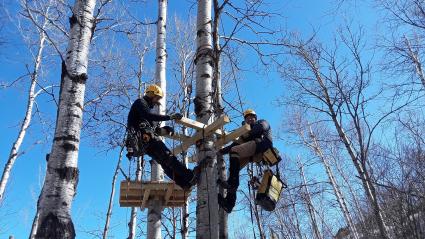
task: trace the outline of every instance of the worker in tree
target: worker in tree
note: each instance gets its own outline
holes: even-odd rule
[[[151,112],[155,105],[159,105],[163,95],[162,89],[156,85],[149,85],[146,90],[143,98],[137,99],[132,105],[128,115],[127,130],[127,140],[126,145],[128,158],[141,156],[146,154],[160,164],[167,176],[176,182],[182,188],[187,189],[196,184],[197,172],[199,171],[196,167],[193,171],[189,169],[176,158],[160,138],[159,136],[170,135],[174,135],[174,129],[169,126],[160,127],[160,121],[179,120],[184,116],[179,113],[175,113],[168,115],[162,115]]]
[[[257,120],[257,116],[254,110],[249,109],[244,112],[244,120],[242,124],[249,124],[251,128],[250,132],[240,137],[240,139],[228,146],[220,150],[219,153],[224,154],[229,154],[229,176],[227,181],[217,180],[220,186],[227,189],[227,194],[225,198],[220,193],[218,196],[218,200],[219,204],[226,212],[230,213],[235,205],[236,201],[236,194],[239,183],[239,171],[251,161],[259,162],[264,152],[273,147],[271,129],[269,123],[265,120]]]

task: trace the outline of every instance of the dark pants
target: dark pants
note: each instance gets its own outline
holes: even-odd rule
[[[228,182],[229,188],[227,191],[226,201],[227,207],[231,210],[235,205],[237,197],[236,196],[239,185],[239,178],[240,170],[246,166],[250,161],[258,162],[262,160],[262,154],[265,150],[261,147],[259,147],[259,144],[253,140],[236,146],[234,146],[230,149],[229,158],[229,175]]]
[[[181,187],[187,189],[191,187],[190,181],[192,180],[194,176],[193,171],[189,169],[181,162],[174,156],[164,143],[159,138],[155,137],[148,142],[144,145],[144,149],[147,155],[148,155],[158,163],[160,164],[164,171],[167,176],[174,181]]]

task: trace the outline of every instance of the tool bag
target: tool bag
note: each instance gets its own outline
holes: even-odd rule
[[[145,124],[144,122],[139,125],[139,129],[137,130],[133,128],[129,128],[127,131],[127,135],[125,143],[125,145],[127,149],[127,153],[126,155],[129,159],[133,157],[139,157],[144,155],[144,144],[148,143],[155,135],[154,131],[150,125],[150,124],[146,122]]]
[[[272,171],[269,169],[264,172],[259,188],[256,195],[255,202],[256,204],[261,206],[264,210],[269,211],[273,211],[275,208],[278,201],[280,197],[281,192],[285,186],[278,176],[274,175]]]
[[[278,150],[275,148],[270,148],[264,152],[263,155],[263,160],[267,165],[272,166],[277,165],[282,159],[280,155]]]

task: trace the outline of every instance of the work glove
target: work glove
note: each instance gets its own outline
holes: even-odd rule
[[[183,117],[184,116],[180,113],[172,113],[170,116],[171,120],[181,120]]]
[[[233,143],[219,150],[218,153],[223,155],[225,154],[229,154],[232,147],[233,147],[237,145],[236,143]]]

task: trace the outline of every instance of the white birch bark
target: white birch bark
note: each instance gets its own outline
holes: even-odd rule
[[[349,138],[345,132],[343,127],[340,122],[337,112],[335,112],[334,105],[329,94],[328,89],[320,75],[319,67],[314,62],[310,64],[314,72],[315,72],[316,78],[323,92],[323,97],[326,104],[328,108],[330,116],[340,139],[344,145],[348,154],[350,157],[362,181],[362,185],[365,191],[365,193],[371,205],[379,228],[380,236],[384,239],[389,239],[388,227],[385,222],[382,212],[382,209],[378,201],[374,185],[368,171],[366,167],[367,156],[363,153],[357,153],[352,143]],[[304,56],[307,60],[311,62],[308,56]]]
[[[44,183],[37,206],[39,214],[39,221],[37,231],[36,238],[60,238],[64,239],[75,238],[75,231],[70,212],[73,199],[76,193],[79,172],[77,165],[83,110],[85,87],[85,83],[87,79],[87,74],[89,47],[94,29],[93,18],[93,13],[96,2],[95,0],[76,0],[73,9],[73,14],[70,20],[70,37],[65,59],[62,63],[62,69],[60,95],[55,133],[52,148],[48,162],[46,175]]]
[[[199,0],[197,12],[197,49],[195,62],[196,64],[196,96],[194,101],[197,120],[205,124],[210,124],[213,118],[212,89],[212,77],[213,71],[212,67],[213,63],[212,55],[211,30],[211,0]],[[197,239],[204,238],[214,239],[219,237],[218,228],[218,207],[217,188],[216,181],[217,177],[216,160],[216,153],[213,147],[213,138],[204,138],[202,142],[197,148],[201,170],[197,191],[196,234]]]
[[[418,53],[416,53],[411,44],[409,40],[406,36],[404,36],[404,40],[407,48],[407,56],[412,62],[415,68],[416,73],[418,76],[421,82],[423,87],[425,87],[425,76],[422,65],[422,62],[420,58]]]
[[[164,95],[160,102],[158,109],[159,114],[166,114],[166,61],[167,57],[166,48],[166,31],[167,9],[167,0],[158,0],[158,12],[157,27],[156,50],[156,72],[155,70],[157,84],[162,88]],[[147,228],[148,238],[157,239],[161,239],[161,226],[162,202],[158,200],[152,200],[149,205],[148,214],[148,221]],[[151,181],[161,181],[164,179],[164,175],[163,171],[161,167],[156,161],[152,161],[151,166]],[[165,125],[162,122],[161,126]]]
[[[212,38],[214,54],[214,77],[213,86],[215,87],[214,104],[214,108],[216,119],[222,116],[223,112],[222,100],[221,67],[221,50],[219,34],[219,30],[220,18],[222,10],[219,5],[219,0],[213,0],[214,11],[213,30],[212,34]],[[219,238],[224,239],[228,239],[228,215],[226,211],[221,208],[219,210]],[[218,173],[217,177],[221,179],[219,180],[226,181],[227,179],[227,170],[223,155],[217,155],[217,167]],[[219,193],[225,197],[225,192],[224,188],[219,188]]]
[[[355,239],[359,239],[358,233],[349,210],[345,199],[341,190],[334,176],[331,168],[327,159],[323,153],[322,149],[317,140],[310,125],[309,128],[309,134],[313,144],[309,144],[309,147],[311,147],[323,164],[329,180],[331,184],[336,198],[340,208],[344,216],[346,222],[351,231],[351,236]]]
[[[42,61],[43,51],[45,46],[46,36],[44,30],[39,30],[39,41],[38,50],[34,62],[33,71],[30,77],[30,85],[28,93],[27,105],[25,115],[23,120],[17,137],[11,148],[7,161],[3,170],[2,175],[0,181],[0,203],[4,197],[5,190],[13,167],[19,155],[19,151],[25,137],[28,128],[32,119],[32,113],[35,100],[36,96],[35,89],[36,89],[39,72]],[[43,29],[47,26],[48,7],[46,13],[42,27]]]
[[[136,207],[132,207],[131,210],[130,216],[130,220],[128,224],[129,230],[129,234],[127,239],[134,239],[136,238],[137,218],[137,214],[138,208]],[[137,166],[136,169],[136,173],[135,177],[137,181],[141,181],[142,179],[142,166],[141,166],[143,158],[139,157],[138,157],[136,161]]]
[[[184,98],[183,107],[183,113],[184,117],[189,117],[188,112],[188,107],[190,99],[189,97],[190,97],[188,93],[188,88],[186,78],[186,63],[184,59],[181,63],[181,81],[184,87],[183,89],[184,91],[184,95],[183,100]],[[182,239],[186,239],[188,238],[189,226],[189,201],[190,199],[188,198],[185,203],[181,210],[181,237]],[[189,163],[189,161],[186,150],[181,152],[183,153],[181,153],[185,166],[188,167]],[[184,125],[182,128],[182,134],[184,135],[188,135],[188,131],[186,127]]]
[[[181,238],[183,239],[187,239],[189,234],[189,202],[190,198],[188,198],[185,203],[181,210]],[[181,155],[182,155],[184,162],[185,166],[188,167],[189,162],[188,158],[187,153],[186,151],[183,151]],[[182,131],[184,135],[187,135],[187,130],[184,126],[182,130]]]
[[[122,147],[120,151],[119,157],[118,160],[114,173],[112,180],[112,181],[111,191],[109,199],[108,208],[107,210],[105,224],[102,236],[103,239],[106,239],[108,235],[110,222],[112,214],[113,204],[115,193],[115,188],[116,182],[119,172],[123,154],[124,147]]]
[[[36,234],[38,225],[39,214],[37,211],[36,214],[33,220],[33,221],[30,234],[29,239],[34,239]]]
[[[316,214],[313,206],[312,201],[309,190],[307,185],[307,181],[304,172],[304,168],[301,162],[298,162],[300,170],[301,177],[304,185],[305,190],[305,194],[304,198],[307,206],[308,212],[310,219],[311,224],[315,239],[321,239],[323,238],[319,230],[318,224],[317,223]]]
[[[378,226],[382,239],[389,239],[388,228],[384,220],[381,207],[376,196],[375,190],[375,186],[373,184],[369,174],[364,164],[361,164],[359,158],[356,153],[352,146],[351,142],[348,138],[338,120],[336,115],[332,108],[331,112],[333,121],[338,133],[346,148],[348,153],[349,154],[362,181],[362,185],[365,191],[367,197],[372,207]]]

